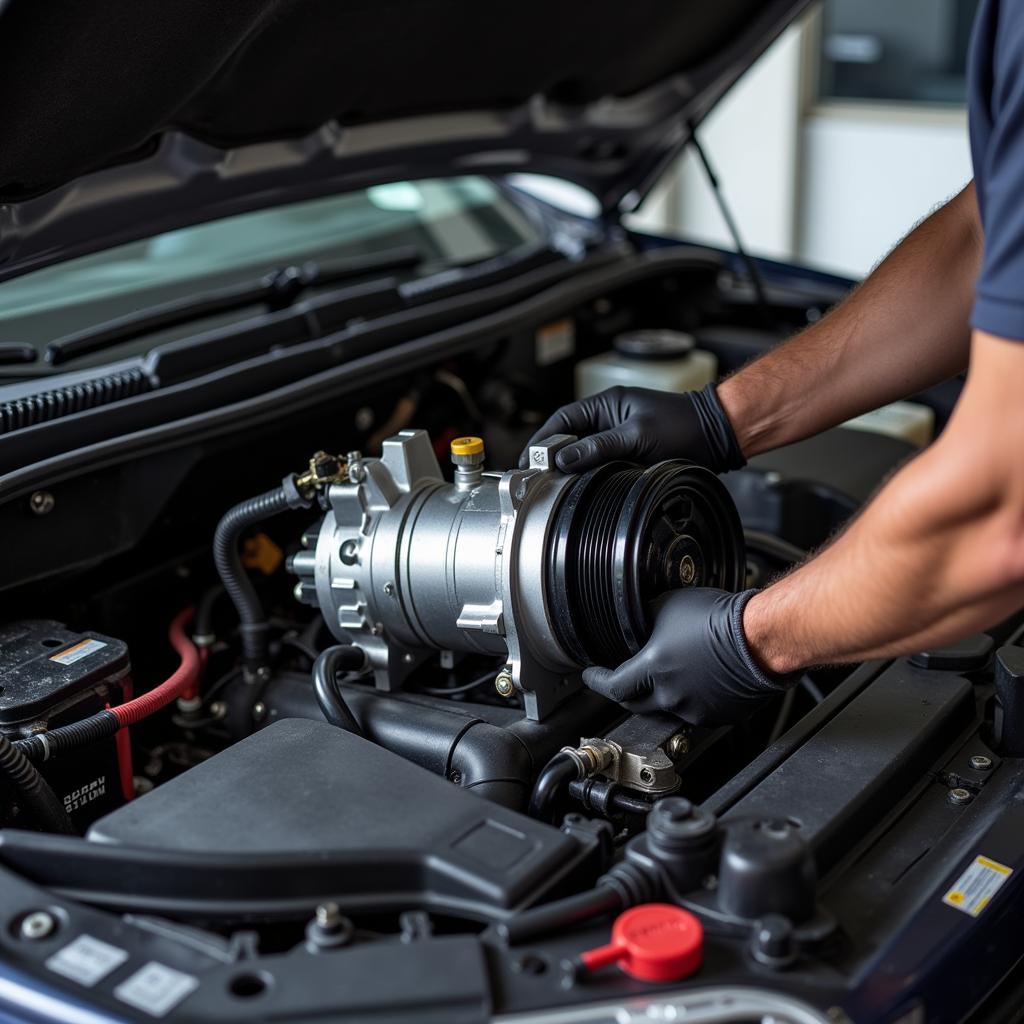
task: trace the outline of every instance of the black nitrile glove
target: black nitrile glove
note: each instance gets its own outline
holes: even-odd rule
[[[714,589],[698,588],[676,590],[663,599],[657,612],[653,632],[643,650],[614,670],[594,666],[583,671],[583,681],[589,688],[637,713],[667,711],[695,725],[725,725],[745,719],[763,702],[791,686],[799,675],[772,679],[753,661],[742,628],[743,609],[756,590],[734,594]]]
[[[732,427],[720,403],[714,385],[710,384],[699,392],[671,393],[641,388],[615,387],[563,407],[553,414],[533,436],[531,445],[555,434],[575,434],[581,439],[558,452],[555,464],[564,472],[583,472],[609,461],[625,460],[651,464],[670,459],[683,459],[705,466],[717,473],[745,466],[745,460]],[[528,468],[528,452],[520,457],[519,468]]]

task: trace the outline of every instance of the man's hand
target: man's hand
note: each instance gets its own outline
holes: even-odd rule
[[[672,592],[660,604],[650,640],[638,654],[614,670],[596,667],[585,669],[582,680],[591,689],[637,713],[667,711],[691,723],[701,725],[720,725],[738,721],[752,713],[757,706],[788,687],[796,678],[769,678],[752,658],[742,631],[743,610],[755,591],[733,594],[711,589],[685,589]]]
[[[533,436],[530,445],[554,434],[576,434],[581,439],[558,452],[555,462],[563,472],[581,472],[610,461],[621,459],[648,464],[678,458],[701,464],[717,472],[743,467],[745,461],[730,423],[718,399],[714,385],[709,385],[701,391],[678,394],[639,388],[616,387],[563,407],[553,414]],[[529,455],[525,451],[520,459],[520,468],[527,468]]]

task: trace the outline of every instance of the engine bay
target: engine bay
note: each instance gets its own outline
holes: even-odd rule
[[[1021,618],[957,646],[891,662],[817,669],[736,727],[696,727],[667,714],[634,715],[581,686],[582,667],[617,664],[643,647],[658,598],[681,586],[758,587],[827,539],[906,450],[884,438],[838,431],[823,458],[808,449],[719,478],[689,463],[609,464],[579,476],[558,471],[553,457],[571,438],[555,434],[519,453],[544,411],[571,396],[574,364],[631,327],[694,331],[725,372],[773,340],[724,307],[718,266],[692,259],[688,273],[661,274],[503,330],[413,367],[390,366],[360,391],[303,404],[242,434],[153,447],[0,506],[8,538],[7,580],[0,601],[0,759],[6,764],[0,854],[6,925],[0,940],[11,963],[126,1012],[222,1018],[473,1020],[558,1008],[561,1021],[641,1020],[652,1006],[697,1020],[911,1020],[916,1007],[970,1002],[950,967],[984,958],[960,925],[984,919],[989,948],[1014,925],[1007,904],[951,913],[950,883],[981,858],[1007,870],[987,886],[1016,886],[1024,856],[1019,800],[1024,723],[1008,687],[1024,674]],[[686,911],[687,947],[673,974],[629,947],[627,913],[654,904]],[[791,328],[822,302],[796,290],[776,314]],[[879,470],[866,485],[823,477],[875,459]],[[145,996],[124,964],[165,971]],[[1012,941],[985,965],[986,978],[1010,973]],[[551,354],[552,331],[570,331],[574,343]],[[680,931],[673,918],[633,927]],[[125,954],[104,970],[102,946]]]

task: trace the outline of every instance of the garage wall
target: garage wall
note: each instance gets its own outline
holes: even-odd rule
[[[892,103],[815,103],[814,49],[807,34],[816,30],[812,20],[789,29],[733,89],[701,130],[702,141],[720,177],[748,248],[757,253],[780,259],[791,259],[856,277],[864,275],[923,216],[961,188],[971,175],[965,112],[962,108]],[[726,247],[732,246],[706,182],[693,156],[685,156],[636,217],[639,226]]]
[[[857,276],[865,273],[919,220],[965,185],[971,176],[966,114],[962,111],[920,110],[834,107],[812,111],[804,121],[802,136],[804,157],[799,233],[795,253],[804,261]]]

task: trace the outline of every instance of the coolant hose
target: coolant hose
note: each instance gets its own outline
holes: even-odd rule
[[[361,648],[351,645],[336,645],[323,650],[315,660],[312,671],[313,686],[318,705],[327,721],[336,726],[357,735],[363,736],[362,729],[342,697],[337,681],[338,671],[359,671],[365,666],[366,656]]]
[[[67,834],[76,834],[75,829],[67,812],[52,789],[25,755],[4,735],[0,733],[0,771],[16,790],[22,808],[43,830]]]
[[[567,793],[569,784],[580,776],[580,767],[577,761],[564,752],[560,752],[549,760],[539,774],[531,795],[528,812],[532,817],[553,824],[559,806]]]
[[[234,506],[219,521],[213,540],[213,557],[219,577],[238,614],[244,665],[252,672],[269,666],[269,624],[257,593],[242,563],[239,545],[243,533],[253,525],[290,509],[310,507],[311,502],[298,491],[293,474],[285,478],[281,486]]]

